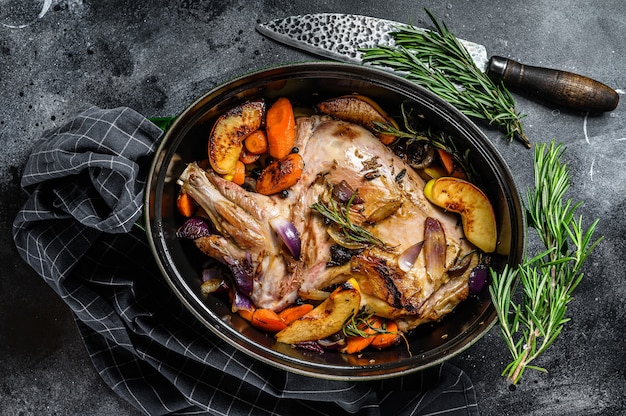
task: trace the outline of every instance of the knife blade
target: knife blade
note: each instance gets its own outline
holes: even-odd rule
[[[394,46],[395,43],[391,34],[407,24],[362,15],[331,13],[319,13],[293,16],[258,24],[256,29],[263,35],[284,44],[330,59],[351,63],[362,64],[362,49],[380,46]],[[468,51],[477,67],[494,79],[502,81],[507,87],[519,93],[529,95],[570,109],[591,112],[603,112],[615,109],[619,101],[618,93],[606,85],[589,77],[565,71],[522,64],[516,61],[496,55],[488,59],[486,46],[466,40],[458,39]]]

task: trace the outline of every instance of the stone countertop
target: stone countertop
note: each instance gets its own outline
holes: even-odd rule
[[[1,233],[0,312],[0,415],[36,414],[133,415],[139,412],[113,394],[93,369],[68,308],[18,256],[11,237],[11,223],[24,200],[18,181],[32,145],[45,129],[61,125],[87,102],[103,107],[129,106],[148,116],[176,115],[207,90],[237,75],[273,65],[318,59],[268,40],[255,31],[255,23],[289,15],[324,11],[365,14],[423,26],[429,23],[423,8],[427,8],[459,37],[485,44],[489,52],[534,65],[553,67],[590,76],[618,90],[623,101],[615,110],[598,116],[569,111],[514,95],[528,136],[534,143],[556,140],[566,145],[565,159],[572,172],[571,198],[584,203],[578,212],[588,221],[600,218],[596,235],[605,237],[584,267],[585,276],[567,312],[571,319],[560,337],[535,364],[548,369],[547,373],[528,371],[520,384],[513,389],[500,374],[510,357],[497,327],[452,361],[472,377],[482,415],[610,415],[626,413],[625,361],[626,235],[626,106],[623,95],[626,88],[626,10],[620,0],[585,2],[577,0],[522,2],[483,1],[479,2],[397,1],[380,1],[228,0],[126,1],[52,0],[38,1],[4,0],[0,6],[0,137],[4,151],[0,152]],[[484,126],[484,130],[512,168],[520,191],[532,184],[532,151],[501,139],[500,132]]]

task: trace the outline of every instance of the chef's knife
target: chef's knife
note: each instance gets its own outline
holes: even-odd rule
[[[406,25],[396,22],[362,15],[327,13],[319,13],[287,17],[258,25],[257,30],[265,36],[280,42],[330,59],[361,64],[362,53],[359,49],[395,45],[391,33]],[[611,111],[616,108],[620,96],[613,89],[602,83],[587,77],[569,72],[527,65],[499,56],[493,56],[488,60],[485,46],[464,40],[459,39],[471,55],[477,67],[497,80],[501,80],[508,88],[522,93],[526,93],[571,109],[593,112]]]

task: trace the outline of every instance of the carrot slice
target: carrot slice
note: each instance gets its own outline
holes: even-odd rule
[[[245,177],[245,171],[246,169],[244,164],[242,161],[238,160],[236,164],[235,171],[234,175],[232,179],[232,182],[238,185],[242,185],[244,183]]]
[[[277,159],[282,159],[289,155],[294,146],[295,140],[295,118],[293,108],[291,102],[286,97],[281,97],[267,110],[266,117],[266,133],[268,141],[269,155]]]
[[[312,304],[304,303],[302,304],[289,307],[278,313],[279,317],[288,325],[297,320],[312,310],[314,307]]]
[[[255,154],[251,153],[244,147],[241,152],[239,156],[239,160],[246,165],[249,165],[256,162],[262,156],[259,154]]]
[[[252,321],[252,317],[254,312],[253,310],[245,309],[239,309],[237,312],[241,317],[250,322]]]
[[[264,153],[268,152],[268,139],[266,134],[264,130],[259,129],[249,134],[244,140],[244,146],[247,151],[253,154],[260,155]]]
[[[372,342],[377,333],[377,329],[381,327],[383,323],[382,319],[376,316],[372,316],[367,319],[367,323],[361,323],[357,328],[364,333],[363,337],[359,335],[355,336],[348,336],[346,339],[346,346],[341,351],[348,354],[353,354],[361,351],[368,347]]]
[[[252,315],[251,320],[251,324],[256,327],[265,331],[270,332],[277,332],[282,330],[287,326],[285,322],[279,317],[277,313],[269,309],[260,308],[255,310]]]
[[[178,211],[180,212],[180,214],[186,217],[192,217],[196,213],[198,206],[194,199],[190,195],[186,193],[180,192],[177,197],[176,203]]]
[[[461,179],[467,180],[468,178],[466,173],[463,169],[459,164],[455,163],[454,166],[453,170],[450,174],[450,176]]]
[[[275,194],[287,189],[297,183],[301,176],[304,166],[304,162],[299,153],[292,153],[283,159],[279,159],[275,160],[263,169],[257,181],[256,188],[257,192],[264,195],[270,195]]]
[[[368,347],[371,343],[374,337],[370,336],[366,337],[360,336],[351,336],[346,338],[346,346],[341,351],[348,354],[353,354],[361,351]]]
[[[401,336],[399,333],[399,329],[396,323],[393,321],[387,320],[385,328],[386,332],[375,335],[372,339],[371,346],[378,349],[383,349],[397,344],[401,340]]]
[[[448,175],[452,173],[454,169],[454,161],[453,157],[449,152],[444,149],[437,149],[439,158],[443,167]]]

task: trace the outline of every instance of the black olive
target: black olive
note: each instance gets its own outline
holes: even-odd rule
[[[280,198],[285,199],[289,197],[289,191],[287,190],[282,190],[279,195]]]

